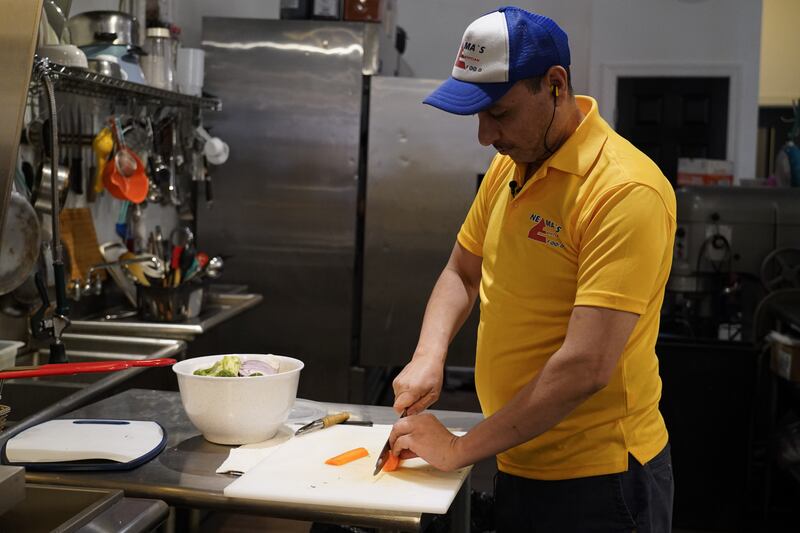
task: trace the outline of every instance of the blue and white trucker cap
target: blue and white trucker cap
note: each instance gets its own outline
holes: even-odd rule
[[[566,67],[570,65],[570,55],[567,35],[552,19],[515,7],[502,7],[477,19],[466,28],[452,72],[451,77],[425,99],[424,103],[454,114],[467,115],[476,113],[490,106],[499,99],[519,80],[542,75],[552,66],[557,65]]]

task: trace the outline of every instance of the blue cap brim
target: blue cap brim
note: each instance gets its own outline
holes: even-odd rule
[[[450,77],[422,102],[450,113],[462,115],[469,115],[477,113],[489,107],[509,91],[515,82],[491,83],[469,83]]]

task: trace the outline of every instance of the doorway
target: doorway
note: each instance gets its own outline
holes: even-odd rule
[[[682,157],[695,158],[726,159],[727,147],[730,82],[730,77],[637,77],[621,76],[617,78],[616,117],[615,130],[649,156],[674,185],[676,180],[678,159]]]

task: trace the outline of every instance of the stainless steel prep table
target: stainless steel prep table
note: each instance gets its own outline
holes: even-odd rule
[[[205,440],[188,420],[181,403],[179,393],[138,389],[131,389],[120,394],[71,412],[64,418],[109,418],[155,420],[164,426],[168,434],[167,448],[156,458],[139,468],[125,472],[26,472],[27,482],[103,488],[123,489],[126,496],[160,499],[172,506],[257,514],[299,520],[382,528],[406,531],[419,531],[428,520],[424,514],[376,511],[360,508],[344,508],[290,504],[224,497],[222,490],[236,478],[214,473],[233,447],[213,444]],[[297,399],[290,419],[318,416],[321,412],[350,411],[355,419],[371,420],[375,423],[392,424],[398,417],[389,407],[326,403]],[[451,507],[452,530],[469,531],[469,476]],[[432,410],[446,426],[456,430],[467,430],[483,419],[482,414]]]

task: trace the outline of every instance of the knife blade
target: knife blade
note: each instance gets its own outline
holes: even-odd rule
[[[350,425],[368,427],[372,427],[374,423],[370,420],[347,420],[343,422],[341,422],[341,425]]]
[[[373,476],[376,476],[382,469],[388,459],[391,452],[389,437],[386,442],[382,449],[380,453],[374,469]],[[399,417],[400,420],[405,417],[407,413],[406,409],[404,409]]]
[[[343,423],[348,420],[350,416],[350,412],[343,412],[326,416],[313,421],[301,427],[295,432],[295,436],[297,436],[317,430],[329,427],[336,424]]]

